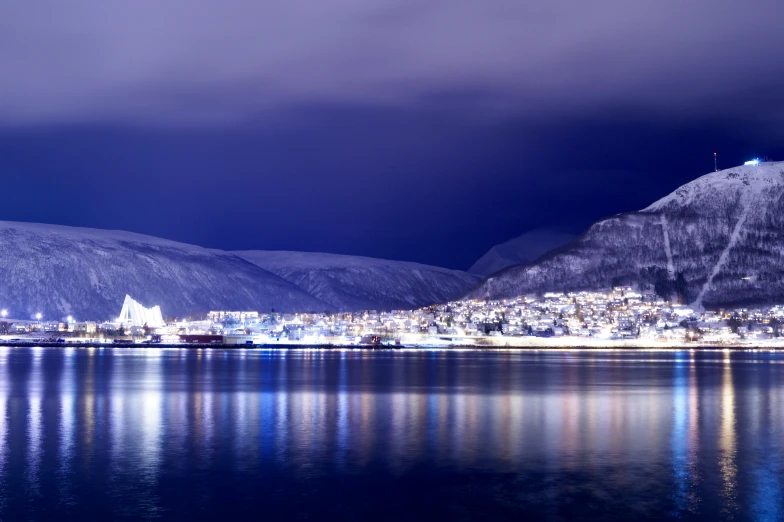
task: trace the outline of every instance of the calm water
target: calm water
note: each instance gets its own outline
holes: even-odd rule
[[[189,520],[311,519],[372,520],[573,520],[672,518],[691,520],[779,520],[784,519],[784,353],[660,352],[379,352],[167,350],[147,349],[44,349],[0,348],[0,520],[174,519]]]

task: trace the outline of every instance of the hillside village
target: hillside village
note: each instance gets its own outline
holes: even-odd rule
[[[549,293],[540,297],[530,296],[498,301],[457,301],[411,311],[369,312],[358,314],[300,314],[262,317],[241,321],[241,329],[252,335],[257,334],[268,342],[302,342],[314,344],[381,344],[411,346],[449,346],[606,345],[623,344],[644,345],[696,343],[724,345],[784,342],[784,337],[779,338],[784,320],[784,306],[759,309],[739,309],[698,312],[686,306],[665,301],[652,294],[640,294],[627,287],[620,287],[607,292]],[[231,323],[223,322],[224,332]]]

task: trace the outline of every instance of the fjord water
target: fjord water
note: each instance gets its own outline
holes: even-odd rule
[[[368,520],[614,520],[655,518],[693,520],[781,520],[784,516],[784,354],[765,352],[396,351],[81,349],[0,348],[0,520],[180,519],[185,520],[315,519]]]

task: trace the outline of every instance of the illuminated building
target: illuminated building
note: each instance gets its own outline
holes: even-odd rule
[[[156,306],[149,308],[144,307],[128,295],[126,295],[118,321],[123,324],[129,326],[146,326],[154,328],[165,326],[160,307]]]

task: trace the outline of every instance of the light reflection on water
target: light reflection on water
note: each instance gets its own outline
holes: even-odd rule
[[[719,448],[720,452],[719,463],[723,483],[722,494],[723,507],[722,514],[725,518],[734,518],[738,508],[737,499],[737,457],[736,408],[730,357],[724,359],[724,368],[722,374],[721,399],[721,422]]]
[[[414,519],[459,514],[466,519],[509,519],[546,514],[550,518],[622,519],[652,517],[703,520],[781,519],[784,470],[784,355],[772,353],[616,352],[491,352],[243,351],[124,349],[0,349],[0,502],[0,519],[70,520],[75,518],[134,519],[256,519],[263,504],[267,518],[312,518],[326,515],[359,521],[369,517]]]

